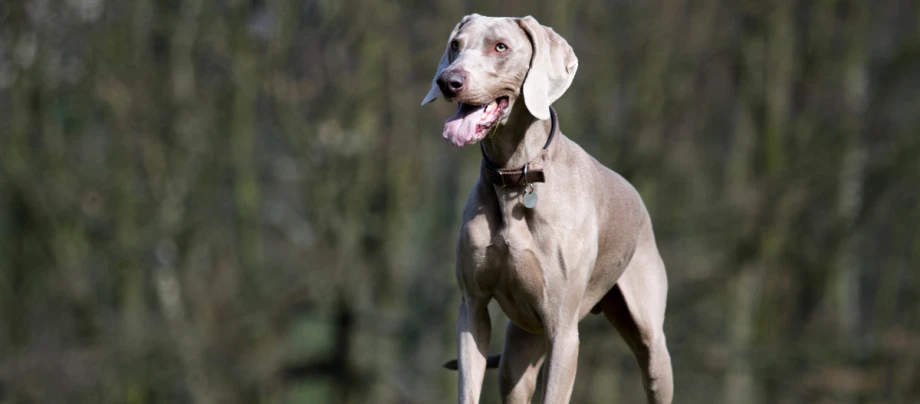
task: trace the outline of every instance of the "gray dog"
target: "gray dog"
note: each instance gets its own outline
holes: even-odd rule
[[[457,248],[456,276],[462,293],[457,325],[460,403],[478,403],[488,356],[491,327],[487,305],[494,297],[510,320],[506,328],[506,339],[499,363],[501,397],[505,403],[530,403],[539,370],[544,365],[543,403],[567,403],[572,393],[579,349],[578,323],[590,312],[603,312],[630,346],[640,366],[649,403],[671,403],[673,392],[672,369],[663,331],[667,289],[666,271],[656,246],[650,218],[638,193],[623,177],[603,166],[561,132],[552,103],[566,91],[573,79],[579,62],[565,39],[532,18],[491,18],[475,14],[464,17],[452,31],[424,105],[440,96],[459,104],[456,114],[445,121],[443,136],[458,147],[479,142],[483,155],[481,173],[465,205]]]

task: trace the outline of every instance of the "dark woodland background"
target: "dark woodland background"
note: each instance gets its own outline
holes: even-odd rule
[[[556,104],[563,132],[636,185],[650,210],[671,280],[666,332],[676,373],[676,403],[919,403],[920,392],[920,3],[908,0],[463,1],[303,0],[2,0],[0,4],[0,403],[432,403],[456,401],[456,374],[438,367],[455,353],[454,328],[459,295],[453,272],[454,244],[462,204],[479,171],[479,148],[458,149],[441,140],[441,123],[455,108],[444,101],[419,108],[453,25],[465,14],[533,16],[566,37],[581,61],[575,82]],[[590,315],[583,323],[575,403],[644,402],[638,371],[626,345],[602,317]],[[493,351],[500,350],[504,318],[494,306]],[[483,402],[497,403],[496,375],[488,372]]]

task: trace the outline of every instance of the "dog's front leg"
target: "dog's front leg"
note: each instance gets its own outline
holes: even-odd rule
[[[548,404],[556,404],[569,403],[573,388],[577,366],[577,361],[579,346],[579,337],[576,323],[558,327],[548,327],[547,332],[548,356],[545,362],[544,369],[545,373],[543,403]]]
[[[457,324],[458,352],[459,404],[473,404],[478,403],[481,391],[481,387],[484,375],[489,347],[491,328],[490,318],[487,307],[489,298],[478,298],[464,297],[460,305]]]

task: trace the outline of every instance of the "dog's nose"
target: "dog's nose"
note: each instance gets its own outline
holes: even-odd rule
[[[446,96],[451,97],[455,96],[460,90],[462,90],[465,84],[465,76],[461,71],[453,70],[449,70],[442,73],[438,78],[437,83],[441,90]]]

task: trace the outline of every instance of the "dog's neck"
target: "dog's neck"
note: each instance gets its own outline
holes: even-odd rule
[[[522,99],[518,99],[514,104],[507,122],[498,126],[493,134],[482,141],[485,155],[495,168],[521,168],[541,152],[547,141],[552,127],[551,120],[539,120],[530,114]]]

